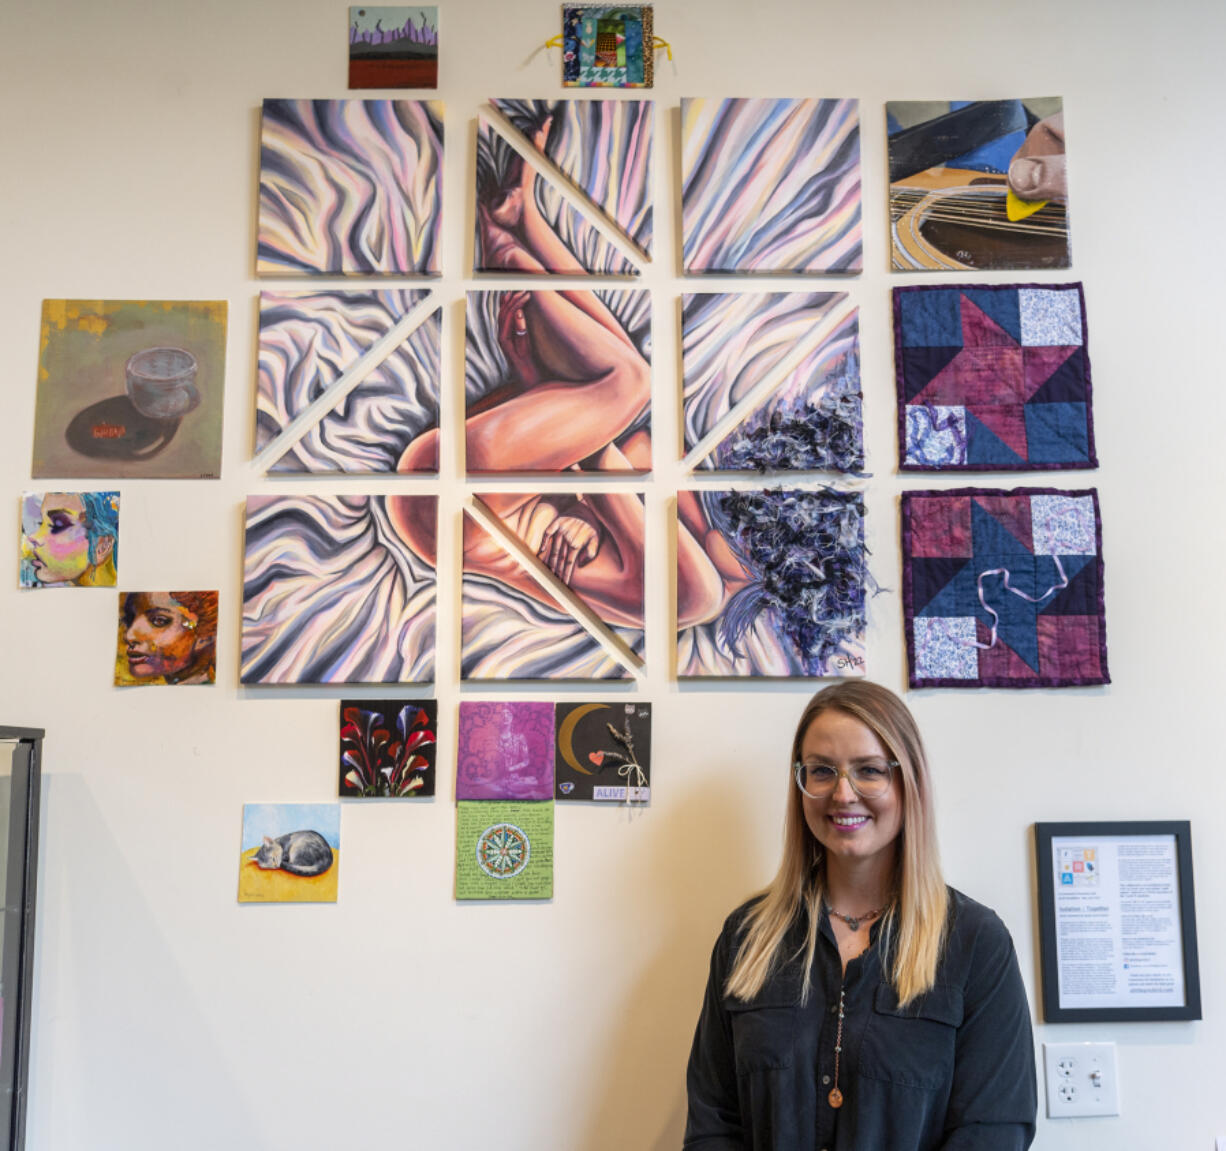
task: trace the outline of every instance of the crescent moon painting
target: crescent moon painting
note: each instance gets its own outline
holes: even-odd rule
[[[576,757],[573,745],[574,728],[585,716],[595,711],[608,709],[608,704],[590,703],[576,706],[562,718],[564,704],[558,707],[559,716],[557,722],[557,748],[558,754],[565,765],[585,776],[590,776],[595,773],[584,767]]]
[[[623,803],[647,803],[650,798],[650,754],[651,704],[624,702],[558,703],[555,712],[556,742],[555,773],[555,798],[560,801],[589,801]]]

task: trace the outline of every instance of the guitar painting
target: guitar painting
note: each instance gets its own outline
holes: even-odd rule
[[[887,104],[892,260],[894,270],[917,271],[1068,268],[1070,264],[1063,113],[1060,97],[969,102],[891,102]]]

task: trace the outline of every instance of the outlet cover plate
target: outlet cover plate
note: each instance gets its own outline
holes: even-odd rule
[[[1119,1094],[1115,1043],[1043,1043],[1048,1118],[1064,1118],[1119,1115]]]

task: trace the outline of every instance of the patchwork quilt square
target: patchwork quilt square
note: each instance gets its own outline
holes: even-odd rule
[[[563,7],[563,87],[648,88],[653,86],[654,73],[653,32],[653,10],[652,6],[568,5]]]
[[[900,467],[905,470],[1017,471],[1097,467],[1091,409],[1091,384],[1082,285],[1075,283],[1051,285],[968,285],[894,288],[895,358],[899,416]]]
[[[907,646],[911,687],[1053,687],[1108,683],[1100,515],[1096,490],[1017,489],[1006,491],[968,488],[904,493],[902,499],[903,587]]]

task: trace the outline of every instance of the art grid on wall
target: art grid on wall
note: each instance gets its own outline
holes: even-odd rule
[[[904,605],[912,686],[1019,686],[1107,683],[1100,524],[1096,491],[958,489],[903,494]],[[251,496],[247,502],[241,678],[244,684],[428,683],[433,677],[437,496]],[[1024,470],[1096,466],[1081,285],[962,285],[894,289],[901,469]],[[677,675],[817,677],[863,674],[868,575],[862,493],[823,489],[680,491],[676,509]],[[650,294],[610,287],[469,291],[465,310],[465,474],[641,476],[652,469]],[[462,515],[461,680],[629,678],[643,667],[645,508],[638,491],[482,492]],[[438,474],[442,312],[420,288],[262,291],[255,451],[277,472]],[[864,473],[858,313],[844,292],[688,293],[681,299],[684,450],[689,467],[721,471]],[[386,100],[265,100],[262,120],[257,274],[359,276],[440,274],[442,104]],[[226,303],[48,301],[44,303],[35,475],[217,475]],[[685,98],[681,106],[682,270],[685,274],[854,273],[862,268],[858,101]],[[653,102],[497,99],[477,119],[474,271],[631,278],[652,255]],[[1066,267],[1068,262],[1063,118],[1059,99],[887,106],[895,268]],[[645,802],[650,799],[650,704],[463,701],[456,758],[457,899],[551,898],[554,801]],[[433,797],[438,706],[430,699],[341,700],[338,795],[351,798]],[[217,592],[123,592],[114,667],[116,685],[213,683],[216,672]],[[340,810],[330,805],[250,805],[244,819],[241,901],[335,900]],[[21,586],[115,586],[119,493],[30,493],[24,498]],[[351,86],[433,86],[437,76],[437,9],[351,9]],[[650,8],[565,10],[583,59],[572,82],[589,86],[651,86]],[[124,392],[70,412],[60,384],[71,369],[110,386],[121,359]],[[75,552],[51,555],[48,525],[63,519]],[[176,341],[136,348],[167,329]]]

